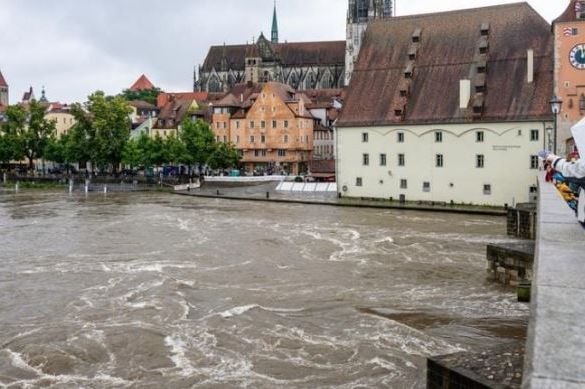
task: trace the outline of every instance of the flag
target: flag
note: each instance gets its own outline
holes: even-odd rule
[[[573,36],[574,34],[574,29],[570,27],[567,27],[563,29],[563,35],[566,36]]]

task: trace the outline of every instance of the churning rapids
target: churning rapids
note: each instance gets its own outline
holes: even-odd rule
[[[426,357],[482,348],[522,337],[528,314],[526,307],[515,303],[514,295],[485,281],[485,244],[505,240],[505,219],[489,217],[209,200],[163,194],[80,195],[26,193],[0,196],[0,388],[235,388],[330,388],[424,388]]]

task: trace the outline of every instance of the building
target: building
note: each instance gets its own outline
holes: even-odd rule
[[[71,113],[71,108],[69,105],[56,102],[51,103],[47,103],[47,107],[45,115],[45,119],[49,121],[53,121],[55,123],[56,135],[58,138],[68,133],[71,128],[77,123],[74,116]]]
[[[393,0],[349,0],[347,20],[346,35],[345,83],[345,85],[349,85],[354,66],[361,48],[361,44],[369,22],[379,19],[388,18],[393,16]]]
[[[132,110],[130,117],[132,124],[133,129],[137,127],[149,118],[158,116],[160,108],[149,103],[144,101],[138,100],[128,101],[128,104]]]
[[[528,201],[535,189],[539,163],[537,153],[546,145],[545,130],[551,123],[549,101],[553,85],[553,42],[550,25],[525,2],[496,6],[431,14],[407,16],[375,21],[368,27],[337,126],[337,168],[339,193],[343,196],[424,201],[502,205]]]
[[[30,86],[29,90],[24,92],[21,103],[22,102],[24,104],[28,104],[34,100],[35,98],[34,91],[32,86]]]
[[[554,44],[554,57],[555,61],[554,74],[555,83],[554,94],[563,101],[558,119],[557,153],[565,155],[573,151],[574,145],[570,128],[585,116],[585,1],[572,0],[565,11],[553,22]]]
[[[128,89],[131,91],[137,92],[143,90],[151,90],[155,88],[154,84],[143,74],[137,79],[137,81]]]
[[[237,85],[221,100],[213,105],[212,127],[217,141],[233,143],[242,156],[241,162],[248,173],[268,173],[299,174],[307,171],[313,148],[313,132],[315,119],[310,113],[307,107],[311,102],[304,94],[295,92],[290,86],[275,82],[268,82],[261,85],[252,83]]]
[[[221,92],[226,92],[232,89],[236,84],[249,82],[260,83],[272,81],[286,84],[295,89],[301,90],[305,89],[338,88],[343,87],[345,75],[345,41],[280,43],[276,10],[274,7],[271,36],[270,41],[262,34],[254,42],[238,45],[220,45],[211,47],[202,65],[195,70],[194,77],[194,90],[198,91]]]
[[[153,120],[152,127],[150,130],[150,135],[154,137],[158,136],[162,138],[166,138],[170,136],[178,137],[181,127],[181,123],[186,119],[195,120],[199,118],[201,108],[195,99],[181,99],[171,96],[170,100],[161,108],[157,118]]]
[[[7,107],[9,104],[9,86],[1,72],[0,73],[0,107]]]

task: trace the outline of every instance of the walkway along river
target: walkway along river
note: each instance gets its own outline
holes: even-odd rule
[[[485,281],[485,244],[505,241],[505,219],[494,217],[231,201],[156,194],[100,194],[80,195],[21,193],[0,196],[0,386],[11,388],[34,387],[149,388],[232,387],[277,388],[326,388],[425,387],[424,369],[427,356],[482,348],[523,337],[529,308],[515,303],[515,295]]]

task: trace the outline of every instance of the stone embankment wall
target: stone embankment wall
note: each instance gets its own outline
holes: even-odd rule
[[[507,231],[508,235],[523,239],[529,239],[534,240],[536,236],[536,224],[537,220],[536,213],[536,204],[530,203],[522,203],[513,208],[508,209],[507,218]]]
[[[515,243],[496,245],[487,245],[487,264],[488,279],[506,285],[517,287],[522,280],[532,280],[534,255],[534,241],[528,241],[524,243]]]

